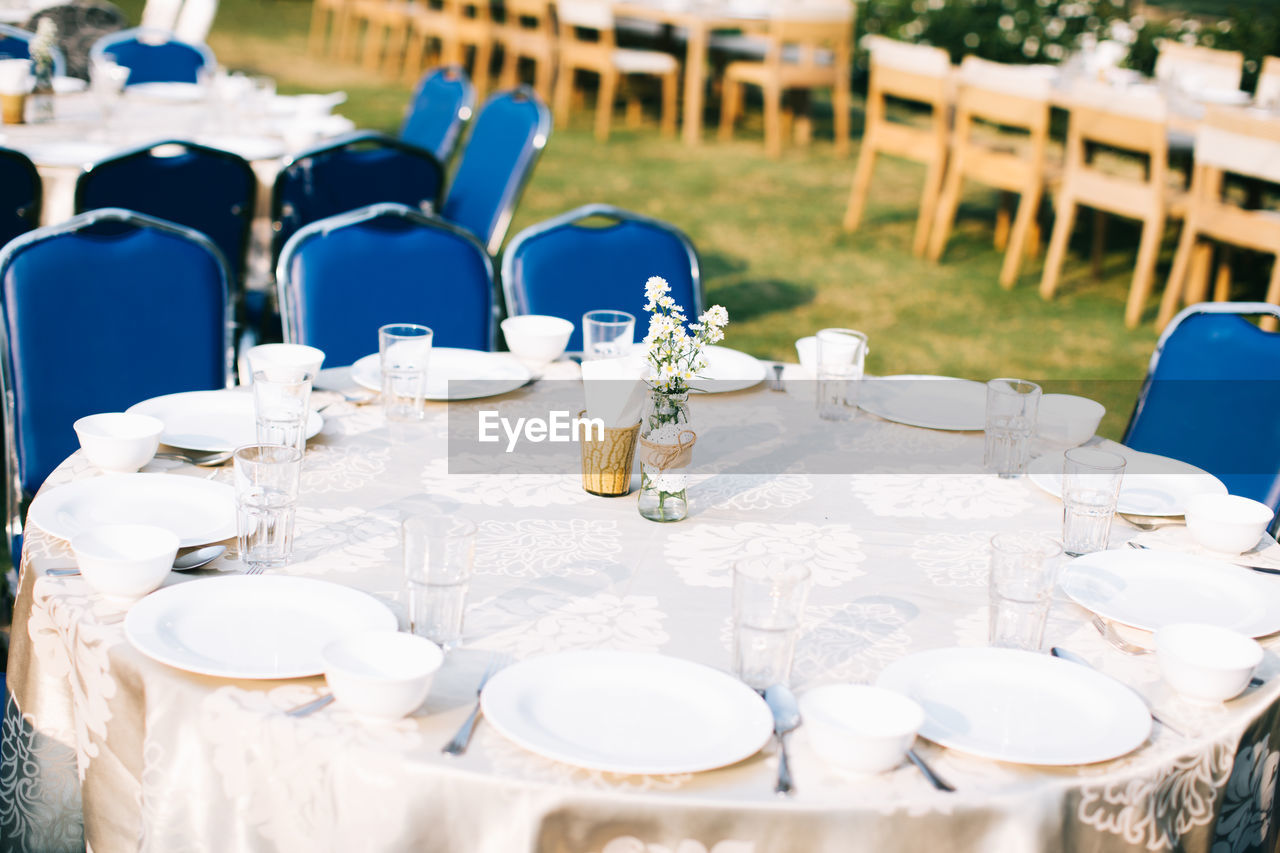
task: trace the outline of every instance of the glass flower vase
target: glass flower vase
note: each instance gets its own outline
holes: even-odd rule
[[[642,413],[640,437],[641,483],[638,500],[638,512],[647,519],[660,522],[680,521],[688,516],[687,472],[696,435],[690,427],[687,391],[674,392],[653,388]]]

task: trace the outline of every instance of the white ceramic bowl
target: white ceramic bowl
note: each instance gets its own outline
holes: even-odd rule
[[[859,773],[878,773],[894,768],[902,761],[924,719],[924,711],[915,701],[901,694],[883,688],[861,685],[836,684],[814,688],[800,697],[799,706],[804,727],[814,749],[824,760],[837,769]]]
[[[1106,410],[1102,404],[1084,397],[1062,394],[1047,394],[1042,397],[1038,407],[1037,432],[1041,438],[1054,444],[1066,447],[1076,447],[1088,441],[1095,433]]]
[[[522,361],[535,366],[547,365],[559,358],[564,352],[575,327],[573,323],[562,318],[544,315],[522,315],[504,319],[500,325],[509,351]]]
[[[82,450],[93,465],[107,472],[124,473],[136,472],[154,457],[165,425],[159,419],[146,415],[126,413],[100,413],[78,419],[73,425]]]
[[[1209,550],[1234,555],[1250,550],[1256,546],[1274,517],[1273,511],[1265,504],[1239,496],[1207,493],[1191,496],[1185,503],[1185,517],[1189,533],[1196,542]]]
[[[82,576],[90,586],[107,598],[118,601],[135,601],[159,587],[170,572],[179,546],[179,537],[170,530],[150,525],[121,524],[99,526],[86,529],[72,538],[70,543]]]
[[[251,348],[246,352],[251,372],[265,371],[270,376],[275,369],[289,372],[304,371],[311,374],[313,383],[323,364],[325,353],[317,348],[299,344],[274,343],[259,345]]]
[[[1254,640],[1228,628],[1196,623],[1178,623],[1159,629],[1154,635],[1157,658],[1163,677],[1178,693],[1189,699],[1207,702],[1219,702],[1232,698],[1244,690],[1263,656],[1262,647]]]
[[[799,363],[810,372],[816,371],[817,361],[817,341],[816,336],[808,336],[799,339],[795,342],[795,346]]]
[[[445,658],[442,650],[427,639],[415,635],[388,631],[374,631],[353,634],[330,643],[322,651],[326,680],[337,702],[362,715],[382,719],[399,719],[416,710],[426,698],[434,676]]]

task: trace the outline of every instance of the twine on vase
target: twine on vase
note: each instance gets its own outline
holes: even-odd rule
[[[683,430],[678,434],[677,443],[656,443],[642,437],[640,440],[642,464],[656,468],[659,472],[687,467],[691,464],[692,449],[696,441],[696,433],[691,430]]]

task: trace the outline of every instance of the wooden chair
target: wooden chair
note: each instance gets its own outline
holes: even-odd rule
[[[944,250],[954,222],[965,178],[1020,196],[1011,231],[1005,226],[1007,213],[1003,208],[995,233],[996,247],[1006,250],[999,280],[1003,288],[1011,288],[1016,281],[1021,262],[1033,233],[1045,183],[1052,78],[1048,72],[1033,66],[1008,66],[971,57],[965,58],[959,71],[956,117],[948,166],[929,241],[928,258],[937,262]],[[989,125],[1025,133],[1025,141],[1002,131],[992,140]]]
[[[1132,329],[1138,324],[1153,283],[1157,257],[1168,217],[1181,215],[1184,204],[1180,194],[1169,186],[1166,103],[1156,91],[1118,91],[1102,84],[1085,82],[1076,85],[1069,97],[1069,122],[1063,179],[1057,202],[1056,216],[1040,287],[1041,297],[1051,299],[1057,287],[1067,246],[1079,205],[1089,206],[1097,212],[1115,214],[1143,222],[1140,244],[1125,312],[1125,324]],[[1090,147],[1099,145],[1139,155],[1146,161],[1143,175],[1131,175],[1105,169],[1096,155],[1090,160]]]
[[[947,156],[951,67],[948,53],[944,49],[900,42],[872,35],[862,41],[871,56],[865,127],[843,226],[846,231],[855,231],[861,222],[877,154],[887,154],[922,163],[927,169],[912,251],[918,256],[924,254],[942,183]],[[920,127],[887,119],[886,101],[890,97],[929,106],[931,115],[928,124]]]
[[[723,71],[723,95],[719,135],[722,140],[729,140],[742,105],[745,86],[753,85],[761,88],[764,101],[764,130],[766,151],[771,158],[781,156],[783,132],[783,95],[789,90],[831,89],[836,153],[846,154],[849,148],[851,95],[850,86],[854,5],[844,0],[829,2],[808,1],[781,7],[772,12],[765,34],[766,50],[761,61],[741,60],[730,62]]]
[[[527,58],[534,66],[534,89],[549,103],[552,99],[552,85],[555,69],[557,40],[550,0],[504,0],[505,21],[494,29],[495,40],[502,49],[503,56],[498,84],[503,88],[511,88],[519,83],[519,61]]]
[[[597,140],[608,141],[614,102],[621,78],[631,75],[646,75],[658,77],[662,88],[661,129],[664,136],[675,136],[679,63],[672,55],[658,51],[628,49],[616,47],[614,18],[611,6],[598,0],[561,0],[557,3],[559,66],[554,98],[556,123],[567,123],[573,96],[574,71],[581,70],[599,75],[595,131]],[[634,101],[628,113],[635,116],[638,112],[638,101]]]
[[[1225,199],[1223,192],[1224,174],[1231,173],[1280,185],[1280,121],[1224,108],[1210,108],[1196,135],[1195,164],[1185,222],[1156,324],[1162,330],[1174,314],[1185,291],[1192,301],[1201,301],[1206,294],[1192,292],[1186,281],[1196,252],[1203,249],[1201,241],[1207,239],[1276,256],[1265,297],[1267,302],[1280,305],[1280,211],[1243,208]],[[1213,299],[1227,302],[1231,297],[1221,278]]]
[[[1254,100],[1256,105],[1273,108],[1280,107],[1280,57],[1274,56],[1266,56],[1263,60],[1259,77],[1256,86]]]
[[[1163,83],[1179,83],[1183,81],[1193,81],[1197,87],[1219,89],[1239,89],[1243,71],[1244,55],[1240,52],[1218,50],[1206,47],[1185,45],[1171,40],[1164,40],[1158,44],[1158,53],[1154,71],[1156,79]]]
[[[408,31],[403,73],[406,82],[416,81],[422,73],[426,62],[445,65],[464,65],[468,48],[472,51],[471,78],[477,93],[484,93],[489,88],[489,76],[494,40],[494,29],[490,14],[488,0],[441,0],[434,4],[414,4],[409,14]],[[429,48],[435,45],[434,54]]]

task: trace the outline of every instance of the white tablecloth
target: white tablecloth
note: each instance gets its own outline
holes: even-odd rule
[[[1130,755],[1096,765],[1051,769],[994,762],[920,743],[920,751],[959,792],[936,792],[908,765],[878,777],[845,777],[825,765],[800,728],[792,740],[796,796],[780,801],[771,792],[776,763],[773,748],[730,768],[685,776],[619,776],[560,764],[520,749],[482,722],[466,756],[447,760],[439,751],[469,710],[480,674],[494,650],[523,658],[569,649],[606,648],[670,654],[727,670],[730,665],[730,566],[746,555],[788,553],[808,560],[814,581],[792,672],[797,691],[831,681],[870,681],[889,663],[915,651],[987,643],[987,540],[1002,529],[1060,530],[1061,504],[1025,480],[1002,480],[980,473],[982,435],[914,429],[862,414],[852,425],[819,424],[860,464],[858,474],[812,467],[801,447],[788,471],[752,473],[751,454],[796,446],[779,424],[810,418],[811,399],[762,389],[693,399],[693,414],[750,431],[751,441],[719,454],[734,439],[719,426],[701,433],[694,459],[718,459],[693,477],[691,518],[662,526],[639,517],[634,497],[607,499],[586,495],[576,474],[460,475],[445,438],[492,401],[431,406],[425,424],[392,432],[376,406],[332,405],[306,457],[294,563],[281,573],[330,580],[369,591],[404,616],[397,519],[427,503],[478,522],[477,576],[470,589],[464,648],[450,654],[423,708],[402,722],[373,725],[336,706],[299,720],[281,712],[322,692],[323,681],[239,682],[188,674],[145,658],[125,640],[119,609],[95,596],[80,578],[43,578],[42,568],[70,562],[66,543],[28,527],[15,620],[4,741],[9,765],[0,776],[0,848],[78,849],[82,802],[85,836],[95,851],[405,850],[738,853],[774,851],[1271,850],[1277,838],[1275,787],[1280,756],[1280,662],[1270,650],[1260,670],[1267,684],[1220,708],[1195,707],[1169,694],[1151,657],[1127,657],[1103,643],[1079,607],[1058,596],[1051,611],[1046,644],[1067,645],[1141,692],[1190,738],[1156,725],[1150,741]],[[44,489],[97,474],[78,453],[56,471]],[[536,399],[543,383],[506,399]],[[1115,541],[1133,534],[1116,524]],[[198,582],[175,574],[167,583]]]

